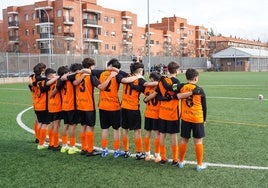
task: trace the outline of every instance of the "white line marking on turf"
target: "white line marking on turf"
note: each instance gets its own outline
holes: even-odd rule
[[[268,100],[266,99],[259,100],[256,96],[256,98],[245,98],[231,97],[213,97],[207,96],[207,98],[216,99],[225,99],[240,100],[257,100],[261,101],[264,100]]]
[[[209,166],[217,167],[230,168],[245,169],[262,170],[268,170],[268,167],[255,166],[239,165],[226,164],[216,163],[211,163],[203,162]],[[32,106],[28,108],[27,108],[19,113],[17,116],[16,120],[19,126],[28,132],[32,134],[34,134],[34,131],[24,124],[21,119],[22,115],[27,111],[33,108]],[[186,161],[186,164],[192,164],[196,165],[196,162],[194,161]],[[97,147],[93,147],[96,149],[101,150],[101,148]],[[77,146],[81,146],[81,144],[77,143],[76,144]],[[169,161],[172,161],[170,158]],[[112,154],[112,149],[111,152]],[[134,156],[136,155],[131,155]]]

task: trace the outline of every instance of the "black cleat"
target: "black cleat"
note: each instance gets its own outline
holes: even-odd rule
[[[129,151],[125,151],[125,153],[123,155],[124,158],[127,158],[131,156],[130,152]]]
[[[53,149],[51,150],[56,151],[60,151],[61,150],[61,146],[59,144],[57,147],[53,147]]]
[[[138,160],[145,159],[145,153],[136,153],[135,159]]]
[[[86,156],[94,156],[101,155],[101,151],[98,151],[94,149],[93,150],[92,152],[88,152],[87,151]]]

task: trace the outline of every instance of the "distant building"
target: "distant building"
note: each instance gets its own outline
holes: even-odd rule
[[[148,31],[148,26],[142,27],[137,27],[137,14],[127,11],[114,10],[97,5],[97,0],[83,0],[79,1],[71,0],[55,0],[53,1],[38,1],[31,5],[19,6],[21,7],[11,6],[3,10],[3,21],[0,21],[0,47],[1,52],[56,54],[99,54],[140,56],[144,56],[148,55],[148,43],[150,47],[150,55],[155,56],[204,57],[209,57],[214,53],[229,46],[233,41],[227,41],[225,45],[221,37],[216,37],[216,42],[209,36],[208,29],[203,26],[197,26],[188,24],[187,19],[174,16],[162,18],[161,22],[154,23],[150,23],[150,34]]]

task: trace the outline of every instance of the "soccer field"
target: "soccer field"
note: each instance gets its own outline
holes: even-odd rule
[[[196,171],[194,148],[191,139],[186,156],[187,162],[185,168],[181,169],[173,166],[169,163],[164,165],[157,164],[153,162],[137,161],[133,158],[120,158],[114,159],[112,155],[102,158],[100,156],[88,157],[77,155],[69,155],[45,150],[37,151],[33,135],[18,125],[23,124],[29,128],[33,128],[34,113],[31,107],[31,94],[26,84],[10,84],[0,85],[0,118],[0,152],[1,166],[0,171],[1,175],[0,182],[0,187],[117,187],[218,187],[268,187],[268,117],[268,74],[263,72],[258,73],[216,72],[204,72],[199,75],[199,85],[204,88],[207,95],[208,114],[206,128],[206,136],[204,140],[204,162],[208,164],[208,168],[200,172]],[[95,140],[96,146],[100,147],[100,125],[97,117]],[[133,132],[130,132],[130,150],[134,152]],[[169,138],[167,134],[167,156],[172,157],[169,145]],[[184,73],[177,77],[185,83]],[[258,94],[263,94],[264,100],[258,100]],[[144,105],[141,101],[141,111],[144,112]],[[97,103],[98,93],[96,92],[95,98]],[[111,139],[108,147],[112,148]],[[153,142],[150,149],[153,150]],[[22,121],[17,123],[17,119]]]

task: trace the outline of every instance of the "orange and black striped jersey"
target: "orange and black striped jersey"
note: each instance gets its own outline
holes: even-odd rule
[[[181,112],[181,119],[188,122],[197,123],[202,123],[205,121],[206,117],[206,105],[205,94],[203,90],[202,90],[201,94],[192,95],[184,99],[181,99],[181,103],[182,107]],[[194,84],[186,83],[188,84],[182,84],[180,91],[181,93],[188,92],[194,90],[197,86]]]
[[[154,119],[158,119],[159,115],[159,111],[160,103],[157,98],[156,96],[155,98],[154,98],[146,103],[145,114],[144,112],[145,117]],[[145,86],[144,95],[147,96],[148,96],[155,91],[155,87],[153,87],[147,86],[146,88]]]
[[[159,114],[159,118],[170,121],[175,121],[179,119],[179,102],[176,97],[176,95],[177,91],[173,91],[166,89],[166,87],[165,85],[167,85],[172,88],[175,84],[176,86],[180,84],[179,80],[174,77],[168,78],[170,77],[161,77],[157,89],[156,89],[158,100],[162,102],[160,102]]]
[[[61,96],[62,100],[62,105],[61,107],[63,111],[71,111],[76,110],[76,100],[75,91],[75,87],[72,83],[75,78],[74,74],[67,76],[67,81],[63,81],[60,79],[58,80],[57,85],[57,90],[60,91]]]
[[[77,109],[83,111],[91,111],[95,110],[94,93],[94,87],[97,87],[99,84],[97,77],[90,75],[88,75],[75,87],[76,89],[76,99]],[[82,75],[81,73],[77,73],[75,76],[75,79],[77,79]]]
[[[48,98],[48,112],[53,113],[61,112],[61,106],[62,108],[61,101],[61,97],[60,92],[57,92],[52,98]],[[49,96],[56,87],[57,83],[60,80],[58,80],[56,81],[49,86],[48,95]]]
[[[133,110],[138,110],[139,108],[139,99],[140,93],[144,91],[144,84],[146,81],[142,78],[140,78],[134,81],[135,82],[125,84],[124,82],[123,86],[122,101],[121,107],[126,109]]]
[[[113,77],[107,86],[105,90],[100,90],[99,101],[99,109],[110,111],[113,111],[120,110],[120,103],[118,95],[119,83],[116,77]],[[108,78],[111,72],[109,71],[105,71],[101,73],[99,78],[99,82],[102,83]]]
[[[37,80],[37,94],[38,92],[37,97],[35,103],[35,110],[38,111],[44,111],[49,109],[47,109],[48,103],[48,99],[47,101],[48,96],[46,82],[46,80]]]

